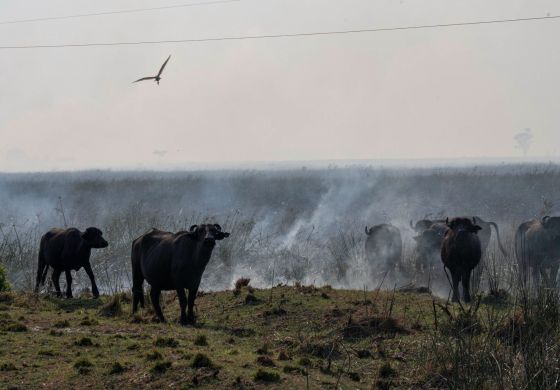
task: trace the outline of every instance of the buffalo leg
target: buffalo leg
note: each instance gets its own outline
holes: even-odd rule
[[[190,323],[195,323],[194,308],[194,304],[197,294],[198,287],[193,289],[189,289],[188,302],[188,306],[187,321]]]
[[[66,281],[66,285],[67,283],[66,290],[66,297],[68,298],[72,298],[72,278],[70,269],[65,271]]]
[[[36,293],[38,293],[41,283],[44,270],[48,267],[44,260],[43,255],[41,249],[38,256],[38,266],[37,270],[36,283],[34,291]]]
[[[452,280],[452,291],[453,289],[452,298],[452,302],[458,302],[459,300],[459,294],[458,287],[460,279],[460,274],[456,273],[458,272],[451,272]]]
[[[60,276],[62,271],[57,269],[54,269],[52,275],[52,281],[55,288],[57,297],[61,297],[62,295],[60,288],[59,281]]]
[[[133,267],[133,284],[132,288],[133,298],[133,313],[137,312],[138,304],[144,309],[144,298],[143,285],[144,279],[142,273],[138,271],[135,271]]]
[[[178,289],[177,290],[177,294],[179,299],[180,309],[180,323],[183,325],[189,324],[188,323],[187,317],[185,312],[187,305],[187,297],[184,288],[180,288]]]
[[[161,322],[165,322],[165,319],[161,309],[160,302],[160,298],[161,290],[152,287],[150,293],[151,298],[153,307],[156,314],[158,318]]]
[[[463,294],[464,300],[467,303],[471,301],[470,290],[470,281],[471,271],[464,271],[462,274],[461,278],[463,290]]]
[[[550,287],[554,289],[557,285],[557,278],[559,266],[559,264],[555,264],[551,266],[550,271],[550,275],[551,283]]]
[[[99,297],[99,293],[98,288],[96,284],[93,272],[91,266],[88,261],[88,263],[84,266],[84,269],[90,279],[92,286],[92,293],[94,298],[98,298]]]

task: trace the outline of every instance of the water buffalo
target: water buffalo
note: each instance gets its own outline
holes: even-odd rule
[[[402,253],[402,241],[401,234],[398,228],[390,224],[380,224],[369,228],[366,226],[365,231],[367,238],[365,244],[365,251],[367,260],[370,266],[376,265],[384,273],[393,271],[400,264]]]
[[[515,237],[515,250],[522,277],[525,278],[531,267],[534,282],[537,283],[540,275],[544,279],[545,285],[551,287],[555,284],[555,280],[560,263],[560,217],[552,217],[546,216],[539,220],[533,220],[524,222],[518,227]]]
[[[209,261],[217,240],[221,240],[229,236],[218,224],[204,224],[202,225],[194,225],[187,231],[182,231],[174,233],[153,229],[139,237],[133,241],[131,254],[133,283],[132,289],[133,295],[133,313],[137,311],[138,303],[144,308],[143,283],[145,279],[151,286],[151,300],[156,314],[161,322],[166,322],[159,303],[159,298],[162,290],[176,290],[179,300],[181,312],[180,317],[181,324],[194,323],[195,319],[193,310],[195,300],[203,272]],[[187,303],[185,289],[189,289],[188,298],[188,315],[184,314]]]
[[[93,227],[89,227],[83,232],[75,228],[63,229],[52,229],[42,236],[40,243],[36,281],[35,292],[38,292],[40,285],[44,284],[49,266],[53,268],[52,280],[56,290],[57,296],[61,296],[59,281],[60,275],[64,270],[66,277],[67,284],[66,295],[69,299],[73,296],[71,287],[72,281],[71,270],[78,270],[83,267],[91,280],[93,297],[97,298],[99,293],[90,263],[91,248],[104,248],[108,246],[108,242],[103,237],[100,229]]]
[[[491,228],[493,227],[495,231],[498,244],[500,250],[504,256],[507,256],[507,252],[503,246],[500,235],[498,226],[495,222],[489,221],[484,221],[482,218],[475,216],[473,220],[475,224],[479,225],[481,229],[478,235],[481,242],[482,254],[486,253],[491,238],[492,232]],[[413,223],[412,219],[410,222],[410,227],[420,236],[424,231],[429,229],[434,224],[445,224],[445,220],[441,219],[432,220],[428,219],[423,219]]]
[[[463,297],[465,302],[470,302],[470,279],[472,270],[479,264],[482,254],[481,243],[476,232],[481,231],[481,227],[475,224],[475,218],[471,219],[458,217],[446,222],[449,228],[446,233],[441,248],[441,258],[444,265],[451,273],[453,293],[453,301],[459,301],[458,283],[462,281],[463,291]]]
[[[445,235],[448,229],[448,227],[445,222],[434,222],[430,227],[420,232],[418,236],[412,237],[416,242],[416,270],[419,272],[424,272],[431,273],[434,266],[440,263],[441,246]]]

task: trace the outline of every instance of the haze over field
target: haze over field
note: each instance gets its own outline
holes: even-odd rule
[[[540,21],[313,37],[177,44],[18,50],[0,50],[0,73],[4,75],[0,95],[0,171],[72,170],[92,168],[183,168],[254,161],[276,161],[489,158],[557,159],[560,137],[557,107],[560,97],[560,53],[555,46],[560,30],[558,19]],[[233,2],[156,11],[15,24],[0,24],[0,46],[177,39],[327,31],[446,23],[553,15],[560,15],[560,3],[553,1],[458,1],[440,0],[414,1],[329,0],[245,0]],[[155,6],[152,1],[21,1],[4,0],[0,22],[32,18]],[[161,84],[130,84],[134,79],[154,73],[168,55],[172,55]],[[532,138],[525,149],[519,142],[528,128]]]

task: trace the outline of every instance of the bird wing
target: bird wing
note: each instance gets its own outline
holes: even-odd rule
[[[133,81],[133,83],[135,83],[141,81],[154,79],[157,77],[146,77]]]
[[[160,69],[158,73],[157,77],[159,77],[163,71],[171,56],[170,54],[169,56],[163,64]]]

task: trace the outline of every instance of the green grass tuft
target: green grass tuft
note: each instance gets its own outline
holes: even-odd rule
[[[276,383],[280,381],[280,375],[276,372],[268,371],[261,369],[259,369],[254,375],[253,377],[255,381],[259,382]]]

